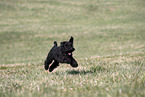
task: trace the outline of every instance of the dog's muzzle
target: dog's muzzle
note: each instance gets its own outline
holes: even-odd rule
[[[73,48],[67,53],[70,57],[72,54],[72,52],[76,49]]]

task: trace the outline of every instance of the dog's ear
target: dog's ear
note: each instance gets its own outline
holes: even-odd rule
[[[73,39],[75,39],[71,36],[70,40],[69,41],[69,42],[73,43]]]

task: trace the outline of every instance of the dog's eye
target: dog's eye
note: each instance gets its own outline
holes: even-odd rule
[[[68,44],[64,45],[67,46],[68,46]]]

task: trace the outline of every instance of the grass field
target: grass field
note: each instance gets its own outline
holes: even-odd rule
[[[145,6],[145,0],[0,0],[0,75],[0,97],[49,97],[92,97],[144,97],[145,95]],[[49,50],[50,50],[53,45],[53,41],[61,42],[70,38],[70,36],[74,36],[74,45],[76,49],[74,55],[79,64],[79,67],[74,69],[70,65],[64,64],[60,64],[60,66],[51,73],[44,70],[43,63]]]

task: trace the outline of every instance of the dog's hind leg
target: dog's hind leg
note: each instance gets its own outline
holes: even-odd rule
[[[48,60],[49,59],[45,60],[44,64],[45,66],[44,65],[45,70],[48,70],[49,66],[52,62],[53,60],[50,59]]]
[[[51,56],[51,54],[48,54],[48,55],[44,63],[45,67],[44,65],[45,70],[48,70],[49,69],[49,65],[52,63],[53,59]]]
[[[55,60],[51,66],[50,65],[49,72],[52,72],[58,65],[59,67],[59,62],[56,61]]]

